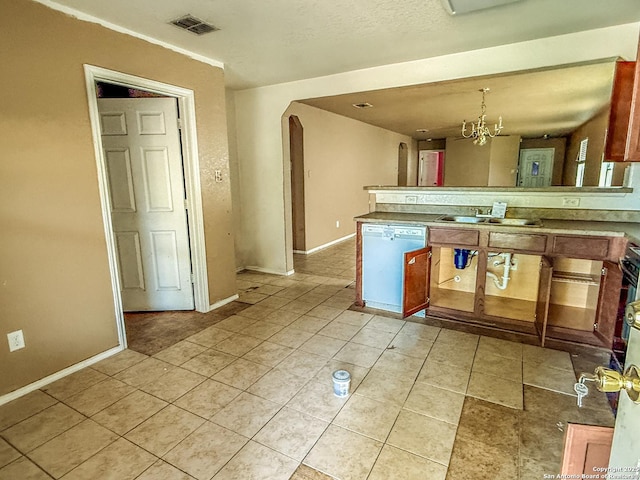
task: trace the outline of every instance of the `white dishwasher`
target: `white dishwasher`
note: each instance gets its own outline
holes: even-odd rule
[[[404,225],[362,224],[362,293],[364,302],[367,307],[401,313],[403,300],[404,253],[424,248],[426,244],[426,227],[422,226]]]

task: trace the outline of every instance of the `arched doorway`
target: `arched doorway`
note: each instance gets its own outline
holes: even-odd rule
[[[397,186],[408,186],[408,147],[404,142],[400,142],[398,149],[398,177]]]
[[[305,227],[305,199],[304,176],[304,157],[303,134],[303,127],[298,117],[294,115],[290,115],[289,120],[290,154],[291,168],[291,202],[292,214],[293,248],[294,252],[303,252],[306,250]]]

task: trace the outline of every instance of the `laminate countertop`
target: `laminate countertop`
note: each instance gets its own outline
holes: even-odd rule
[[[571,220],[543,219],[540,226],[519,226],[492,224],[455,222],[438,220],[443,214],[402,213],[397,212],[372,212],[354,218],[359,222],[370,223],[426,225],[436,227],[487,229],[498,231],[511,232],[543,233],[617,237],[626,236],[633,242],[640,243],[640,224],[632,223],[597,221]]]

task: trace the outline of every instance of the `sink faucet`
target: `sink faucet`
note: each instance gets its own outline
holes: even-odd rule
[[[498,218],[504,218],[507,208],[507,204],[504,202],[493,202],[493,208],[488,208],[486,213],[482,213],[482,209],[478,208],[475,209],[476,214],[475,215],[476,217],[487,218],[497,217]]]
[[[481,218],[489,218],[492,216],[491,213],[491,209],[487,209],[487,213],[482,213],[482,209],[478,208],[476,208],[475,211],[475,216]]]

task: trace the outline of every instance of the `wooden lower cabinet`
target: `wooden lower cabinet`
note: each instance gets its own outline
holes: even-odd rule
[[[624,238],[593,237],[523,233],[509,233],[480,231],[476,229],[429,228],[429,244],[426,248],[406,253],[404,257],[403,316],[408,316],[426,308],[426,313],[432,316],[462,321],[509,331],[538,335],[542,346],[551,341],[565,341],[611,348],[613,339],[622,275],[618,262],[612,261],[624,248]],[[362,299],[360,272],[357,276],[357,305],[367,306]],[[361,247],[358,242],[357,273],[362,271]],[[595,258],[586,258],[590,250]]]
[[[504,252],[500,249],[477,247],[473,249],[463,246],[448,246],[432,246],[431,270],[429,288],[430,301],[427,313],[434,316],[443,316],[524,333],[538,334],[542,347],[549,339],[581,343],[610,348],[612,344],[619,294],[622,278],[621,270],[615,262],[524,253],[512,249]],[[465,265],[455,259],[457,250],[466,250],[467,261]],[[506,261],[511,264],[505,269]]]

